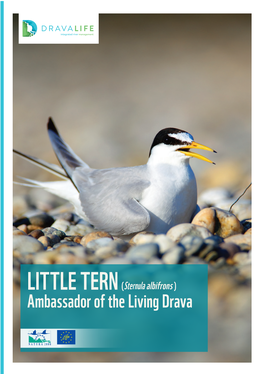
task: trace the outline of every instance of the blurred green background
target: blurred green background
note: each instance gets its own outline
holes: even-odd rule
[[[116,15],[104,14],[99,17],[99,45],[18,45],[17,16],[14,17],[13,92],[14,114],[14,148],[51,162],[57,162],[49,141],[46,129],[47,119],[51,116],[65,140],[78,155],[92,167],[101,168],[142,164],[146,162],[153,138],[160,129],[167,127],[177,127],[191,133],[196,141],[217,150],[217,154],[204,154],[216,162],[216,166],[194,159],[190,161],[198,180],[198,193],[209,187],[228,187],[232,192],[245,190],[251,179],[251,16],[246,14],[154,14],[122,14]],[[209,307],[215,306],[209,313],[209,353],[177,353],[173,354],[135,353],[86,353],[49,353],[19,353],[19,316],[15,314],[14,325],[14,361],[250,361],[250,297],[249,293],[241,307],[242,311],[222,309],[221,299],[210,298]],[[53,176],[14,155],[14,176],[18,175],[38,180],[53,180]],[[14,195],[30,193],[30,189],[14,185]],[[16,289],[14,301],[15,311],[20,304]],[[229,281],[224,281],[224,285],[228,290]],[[238,318],[243,323],[236,324]]]

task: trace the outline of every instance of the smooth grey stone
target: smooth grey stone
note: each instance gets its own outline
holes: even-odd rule
[[[52,227],[48,227],[43,229],[42,228],[42,233],[43,231],[44,235],[50,237],[52,235],[56,235],[61,239],[65,239],[63,238],[67,235],[66,234],[64,231],[56,229],[57,228]]]
[[[14,236],[13,237],[13,251],[17,251],[21,254],[35,253],[40,251],[44,251],[45,249],[41,242],[34,238],[30,236],[26,235],[16,235]]]
[[[162,257],[162,261],[166,264],[177,264],[181,262],[183,260],[185,251],[183,246],[179,245],[178,245],[173,248],[165,253]]]
[[[103,237],[91,241],[86,244],[86,248],[90,249],[91,250],[95,251],[100,248],[102,247],[109,246],[113,241],[113,239],[107,237]]]
[[[126,255],[129,258],[133,260],[135,260],[141,258],[147,260],[151,259],[151,257],[156,256],[158,255],[159,249],[159,245],[156,243],[147,243],[145,244],[139,245],[131,247],[127,250]]]
[[[187,235],[183,237],[179,243],[179,244],[183,245],[186,250],[185,253],[186,256],[190,256],[198,254],[203,247],[204,245],[204,240],[201,238],[197,236],[191,236]]]
[[[200,237],[203,239],[213,235],[209,230],[204,227],[189,223],[182,223],[184,224],[180,224],[173,227],[167,232],[167,236],[173,240],[175,242],[179,242],[183,237],[187,235]]]
[[[95,231],[92,227],[82,224],[77,224],[75,225],[70,225],[70,226],[66,233],[67,235],[84,236],[87,234],[88,234]]]

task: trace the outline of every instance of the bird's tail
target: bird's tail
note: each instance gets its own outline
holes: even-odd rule
[[[82,161],[64,141],[60,135],[51,118],[49,118],[48,125],[48,132],[52,146],[57,157],[60,163],[66,174],[70,179],[77,190],[78,189],[73,179],[73,174],[74,170],[78,167],[88,167],[88,165]]]

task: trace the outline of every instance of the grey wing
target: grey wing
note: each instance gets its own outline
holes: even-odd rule
[[[121,168],[98,170],[92,170],[89,168],[77,168],[73,174],[73,178],[78,188],[80,195],[81,206],[90,223],[96,228],[110,233],[113,235],[126,235],[144,230],[149,226],[150,220],[150,216],[148,212],[138,201],[141,197],[144,190],[149,186],[149,182],[142,172],[141,166],[132,168]]]

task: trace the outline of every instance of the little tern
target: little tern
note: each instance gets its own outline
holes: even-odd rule
[[[61,167],[14,150],[16,154],[53,173],[65,181],[43,182],[23,178],[31,187],[39,186],[54,194],[71,202],[79,216],[87,221],[95,228],[109,233],[115,236],[131,235],[145,230],[158,234],[165,233],[172,227],[178,224],[190,222],[199,209],[197,202],[197,188],[195,176],[189,164],[190,158],[194,157],[214,164],[214,162],[199,154],[193,152],[190,150],[199,149],[215,152],[213,149],[195,142],[192,135],[185,131],[175,128],[165,128],[156,135],[151,146],[147,163],[139,166],[102,169],[93,169],[80,159],[64,141],[55,126],[53,120],[49,118],[47,127],[50,140]]]

